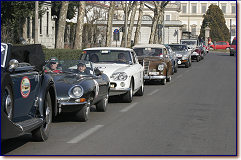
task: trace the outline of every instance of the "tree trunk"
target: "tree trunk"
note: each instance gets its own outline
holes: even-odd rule
[[[149,40],[149,44],[153,44],[154,43],[154,39],[156,32],[156,28],[158,20],[158,14],[156,13],[154,13],[154,17],[153,18],[151,32]]]
[[[133,28],[134,24],[135,16],[137,8],[137,1],[135,1],[134,0],[131,14],[129,28],[128,28],[127,43],[127,47],[130,48],[131,46],[131,41]]]
[[[66,20],[68,7],[69,1],[62,1],[62,5],[61,7],[59,19],[58,24],[57,38],[56,41],[56,48],[64,48],[64,36],[65,30]]]
[[[134,45],[138,44],[139,42],[140,32],[142,21],[143,14],[144,2],[142,1],[140,1],[139,15],[136,29],[134,40]]]
[[[111,1],[110,3],[110,7],[108,13],[108,19],[107,26],[106,41],[106,47],[110,47],[111,46],[112,32],[112,24],[114,12],[115,5],[115,1]]]
[[[83,28],[84,22],[85,10],[86,2],[84,1],[80,1],[79,4],[78,15],[76,29],[75,40],[74,45],[74,49],[82,49],[82,40]]]

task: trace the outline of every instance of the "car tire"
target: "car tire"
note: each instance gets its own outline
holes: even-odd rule
[[[140,88],[136,93],[137,96],[143,96],[144,94],[144,79],[143,82]]]
[[[161,85],[165,85],[166,83],[166,79],[161,79],[160,83],[161,81]]]
[[[47,92],[44,103],[44,112],[43,110],[44,115],[43,115],[44,117],[44,121],[42,125],[38,128],[33,131],[32,132],[32,136],[34,140],[39,141],[46,141],[48,138],[50,132],[52,120],[52,104],[50,94],[51,93]]]
[[[196,61],[199,62],[200,61],[200,57],[198,55]]]
[[[171,82],[172,77],[170,75],[169,78],[166,79],[167,82]]]
[[[88,121],[89,117],[90,110],[91,104],[89,100],[85,106],[84,104],[84,107],[78,111],[75,115],[77,119],[77,121],[84,122]]]
[[[1,104],[3,108],[4,106],[3,110],[6,114],[10,121],[11,119],[12,121],[13,116],[14,104],[13,100],[14,102],[13,96],[12,87],[11,83],[10,78],[6,77],[3,82],[1,92]]]
[[[185,62],[185,68],[189,68],[189,62]]]
[[[123,101],[127,103],[131,103],[133,99],[133,83],[131,80],[130,86],[131,90],[126,93],[122,96]]]
[[[175,64],[174,71],[174,73],[177,73],[177,70],[178,66],[179,65]]]
[[[235,56],[233,55],[235,54],[230,52],[230,56]]]
[[[108,101],[109,95],[109,91],[106,96],[96,104],[96,111],[99,112],[105,112],[107,108]]]

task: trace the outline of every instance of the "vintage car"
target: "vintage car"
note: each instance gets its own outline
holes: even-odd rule
[[[98,112],[105,112],[107,108],[110,86],[110,82],[108,77],[97,69],[94,69],[91,62],[87,61],[73,60],[62,60],[59,65],[61,65],[61,71],[58,67],[54,72],[47,71],[53,78],[55,83],[57,95],[57,108],[58,106],[57,114],[68,112],[70,113],[74,113],[75,117],[79,121],[84,122],[88,120],[91,105],[95,105]],[[48,66],[48,64],[45,65]]]
[[[38,141],[43,141],[47,140],[50,130],[52,120],[52,116],[54,115],[53,111],[57,109],[56,104],[56,94],[54,82],[51,76],[47,75],[43,72],[44,60],[44,55],[42,49],[40,45],[13,46],[10,44],[1,43],[1,140],[4,140],[20,136],[24,134],[31,133],[33,138]]]
[[[172,63],[172,67],[173,73],[176,73],[177,72],[178,64],[177,65],[178,59],[175,52],[174,52],[168,44],[164,44],[164,45],[166,48],[168,52],[168,56],[170,57]]]
[[[169,44],[169,46],[173,49],[171,50],[175,51],[178,59],[178,63],[179,67],[181,65],[185,65],[186,69],[187,68],[191,66],[191,52],[193,51],[188,50],[188,49],[187,45],[181,44]]]
[[[188,50],[191,51],[191,56],[192,60],[196,60],[198,62],[202,59],[204,58],[204,52],[206,52],[206,49],[201,46],[201,45],[198,40],[199,39],[181,39],[180,42],[182,44],[184,44],[188,46]]]
[[[234,37],[234,38],[231,45],[230,46],[230,56],[234,56],[236,53],[236,44],[237,46],[236,41],[236,37]]]
[[[195,49],[191,54],[191,56],[192,60],[196,60],[198,62],[203,59],[204,59],[204,57],[205,53],[204,55],[205,51],[204,48],[201,46],[197,47]]]
[[[168,52],[165,46],[164,45],[156,44],[139,44],[141,45],[137,45],[133,46],[133,49],[136,53],[140,64],[141,63],[144,67],[144,77],[145,81],[156,80],[160,81],[162,85],[165,85],[167,81],[171,81],[171,76],[173,73],[173,69],[171,60],[168,55]]]
[[[99,47],[95,48],[90,48],[84,49],[82,56],[82,60],[92,61],[94,67],[98,68],[102,72],[108,76],[110,80],[110,96],[121,95],[123,101],[128,103],[132,102],[133,96],[135,94],[141,96],[144,94],[144,80],[143,73],[144,69],[139,63],[135,53],[132,49],[127,48],[115,47]]]

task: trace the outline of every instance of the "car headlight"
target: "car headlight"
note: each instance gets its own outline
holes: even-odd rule
[[[76,86],[72,87],[69,91],[69,96],[73,98],[80,98],[83,94],[83,88],[80,86]]]
[[[125,81],[127,78],[128,77],[126,73],[124,72],[118,72],[113,74],[112,74],[111,78],[116,81]]]
[[[158,66],[158,70],[161,71],[165,70],[164,69],[164,65],[163,64],[159,64]]]

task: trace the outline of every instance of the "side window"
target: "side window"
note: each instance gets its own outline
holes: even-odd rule
[[[137,63],[137,59],[135,58],[137,58],[135,53],[134,52],[134,51],[131,52],[133,59],[133,63],[136,64]]]
[[[227,45],[227,43],[225,42],[223,42],[223,45]]]

